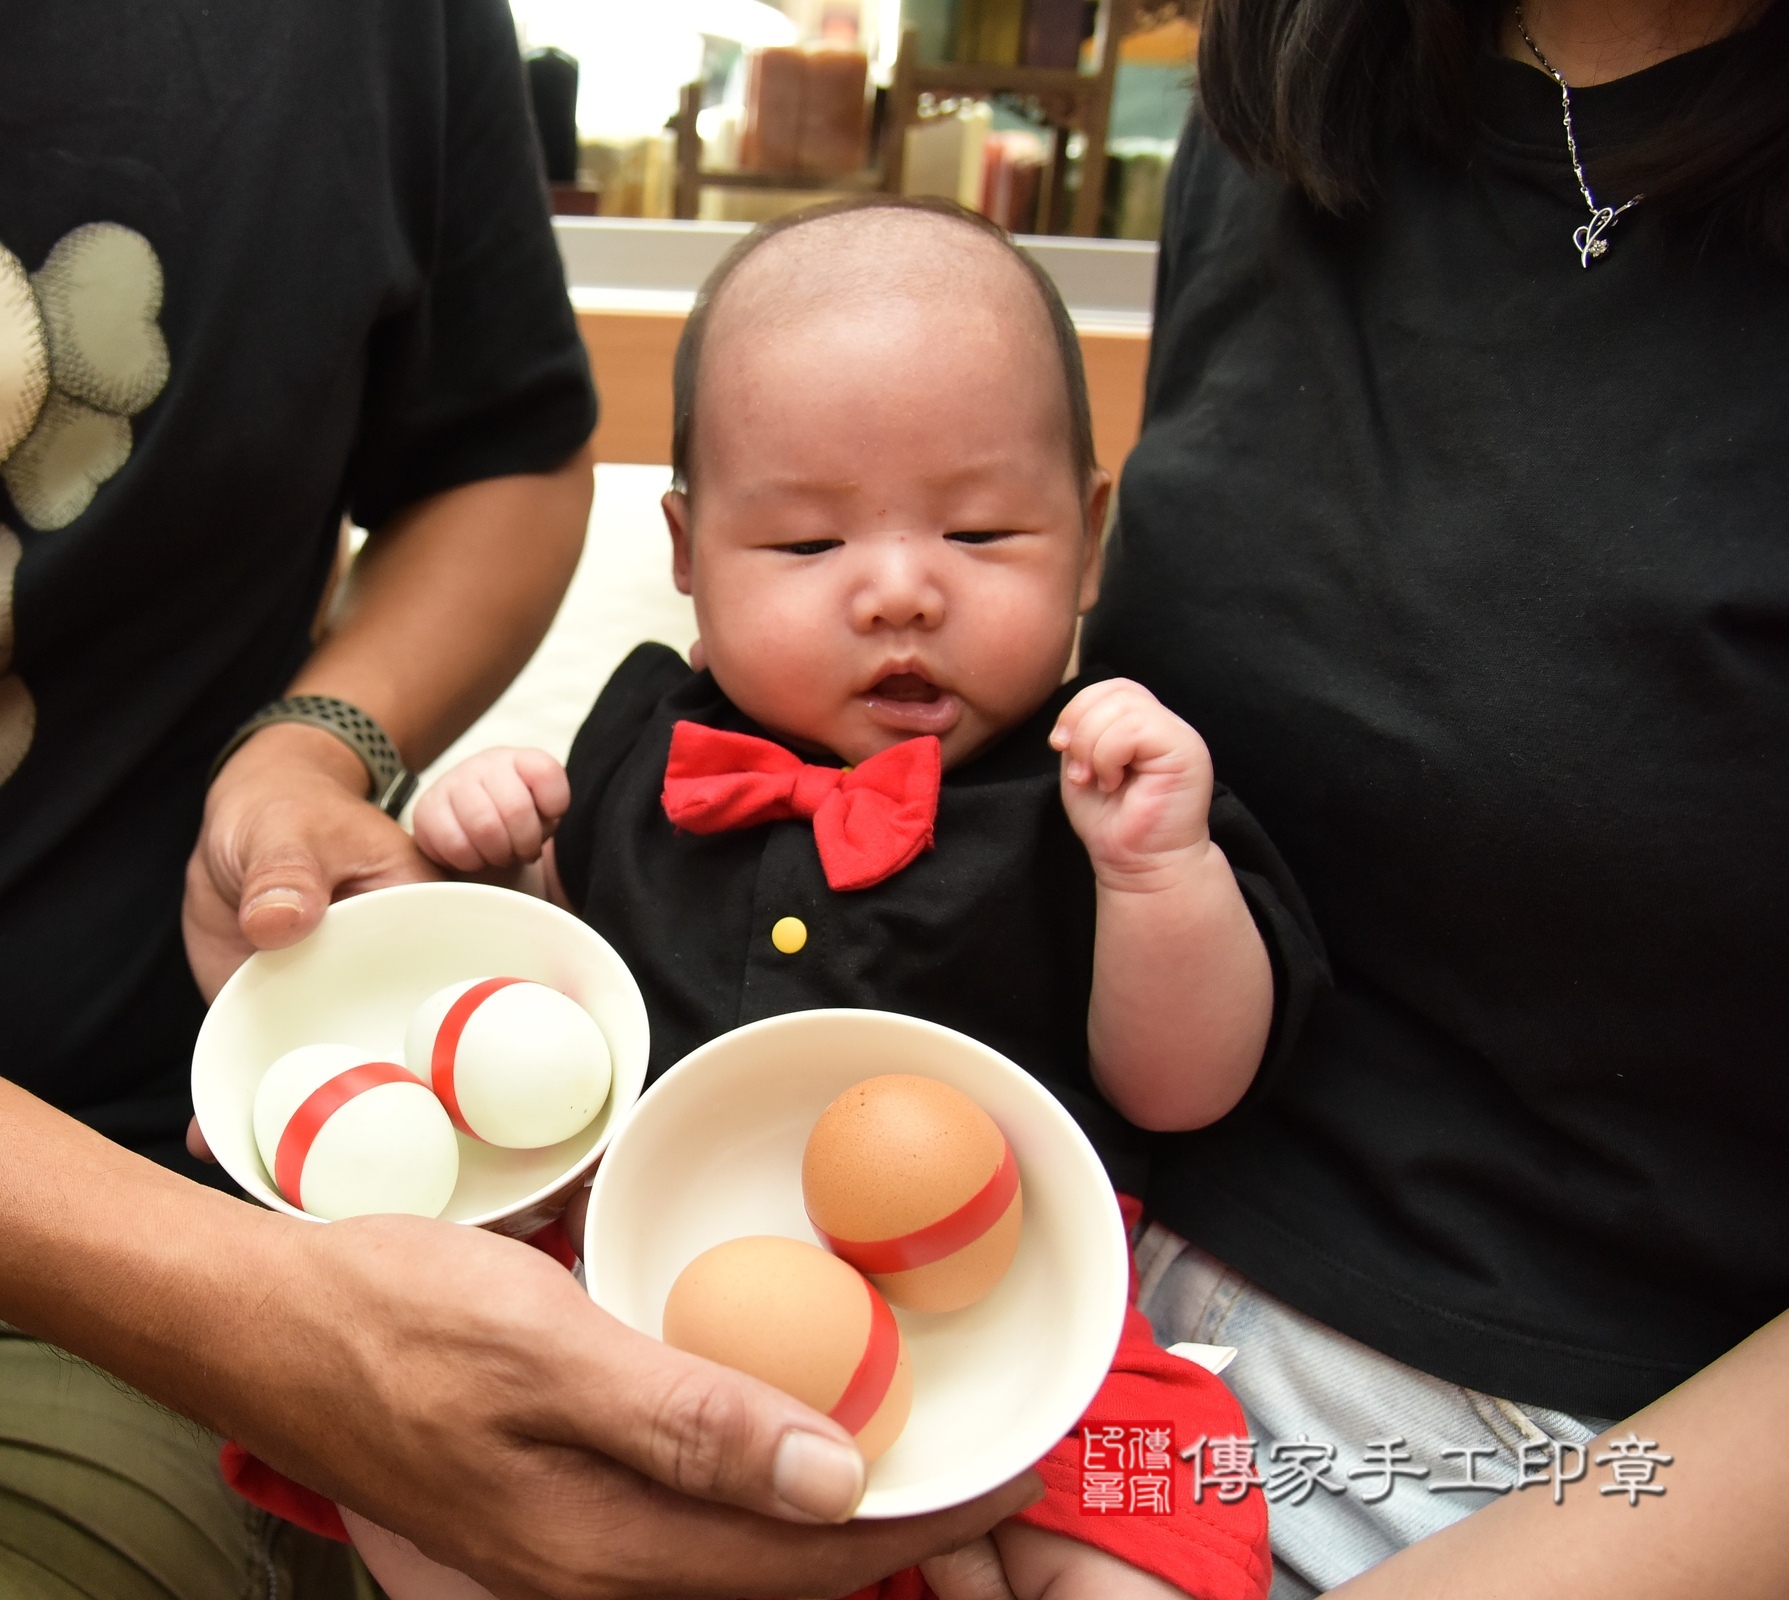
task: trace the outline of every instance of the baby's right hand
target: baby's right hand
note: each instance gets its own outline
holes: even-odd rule
[[[519,748],[497,748],[480,752],[455,766],[423,793],[415,808],[412,831],[419,850],[438,863],[465,873],[534,862],[570,805],[569,781],[561,764],[543,750]]]

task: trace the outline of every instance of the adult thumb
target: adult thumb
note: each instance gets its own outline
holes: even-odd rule
[[[331,886],[320,860],[301,844],[289,839],[249,857],[244,866],[238,922],[244,937],[258,950],[279,949],[298,942],[315,928],[331,900]]]
[[[625,1326],[593,1305],[581,1314],[590,1320],[565,1366],[574,1400],[569,1415],[563,1408],[568,1396],[556,1396],[557,1426],[542,1416],[542,1438],[551,1438],[570,1419],[574,1432],[562,1442],[591,1446],[682,1493],[798,1522],[840,1522],[852,1515],[864,1491],[865,1466],[848,1433],[786,1394],[743,1373],[675,1349]]]

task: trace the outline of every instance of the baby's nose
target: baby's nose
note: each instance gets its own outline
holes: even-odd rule
[[[942,585],[920,551],[904,541],[879,552],[857,596],[858,620],[861,626],[899,628],[936,625],[944,619],[945,599]]]

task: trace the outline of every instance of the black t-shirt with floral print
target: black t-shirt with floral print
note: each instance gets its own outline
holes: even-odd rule
[[[236,724],[283,688],[302,657],[345,513],[374,531],[413,500],[472,479],[558,465],[589,435],[595,404],[548,219],[508,8],[499,0],[175,0],[148,8],[102,0],[14,8],[0,60],[0,596],[0,1072],[135,1144],[177,1140],[198,1000],[182,960],[177,913],[210,760]]]

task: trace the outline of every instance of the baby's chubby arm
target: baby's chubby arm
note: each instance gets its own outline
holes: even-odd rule
[[[1012,1519],[998,1525],[992,1533],[950,1554],[922,1562],[920,1571],[939,1600],[1184,1600],[1184,1591],[1095,1547]]]
[[[539,861],[550,836],[570,806],[570,787],[563,765],[543,750],[521,748],[495,748],[478,753],[450,769],[418,799],[413,818],[414,842],[426,856],[443,866],[466,874],[523,866]]]
[[[1097,921],[1089,1041],[1094,1079],[1110,1102],[1133,1123],[1153,1131],[1201,1127],[1226,1113],[1244,1093],[1260,1064],[1271,1024],[1273,990],[1270,960],[1227,860],[1208,832],[1214,778],[1209,753],[1198,733],[1133,681],[1113,678],[1084,688],[1065,708],[1050,741],[1062,754],[1061,796],[1070,821],[1088,851],[1097,883]]]

